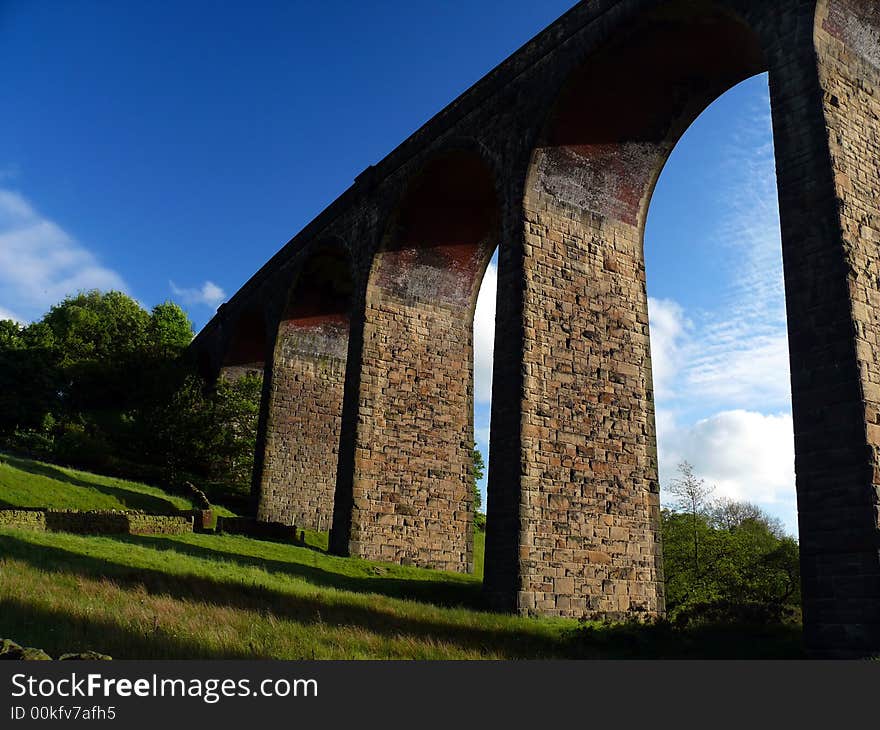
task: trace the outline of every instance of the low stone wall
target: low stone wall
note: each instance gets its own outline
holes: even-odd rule
[[[236,534],[258,539],[282,542],[297,542],[297,530],[295,526],[290,526],[275,522],[265,522],[246,517],[217,517],[216,531],[231,534]]]
[[[52,657],[43,650],[31,647],[23,647],[10,639],[0,639],[0,660],[52,660]],[[111,656],[89,650],[84,652],[66,653],[59,656],[57,660],[84,660],[88,661],[103,660],[112,660]]]
[[[22,508],[23,509],[0,509],[0,527],[10,527],[22,529],[32,529],[42,531],[46,529],[46,524],[45,513],[43,510]]]
[[[133,534],[138,535],[161,534],[185,534],[193,531],[193,516],[191,512],[172,515],[149,514],[141,512],[116,511],[35,510],[29,509],[0,509],[0,526],[74,533],[79,534]]]
[[[173,535],[193,532],[193,517],[185,515],[161,515],[130,513],[128,517],[129,523],[129,533],[138,535],[159,534]]]

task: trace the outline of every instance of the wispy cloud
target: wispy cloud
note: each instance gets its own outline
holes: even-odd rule
[[[486,271],[478,296],[474,318],[474,377],[475,399],[477,403],[489,403],[491,399],[493,354],[494,348],[495,319],[497,286],[497,268],[494,263],[490,263]]]
[[[0,307],[0,320],[11,320],[16,322],[20,324],[24,324],[24,320],[16,314],[10,310]]]
[[[187,288],[183,287],[179,287],[172,281],[168,281],[173,294],[180,299],[183,303],[191,305],[203,305],[211,307],[216,307],[226,299],[226,293],[221,287],[210,281],[206,281],[199,287]]]
[[[687,320],[682,306],[674,301],[649,298],[649,311],[652,363],[653,386],[657,397],[664,400],[675,396],[678,376],[685,364],[686,349],[691,323]]]
[[[675,478],[677,464],[684,459],[694,464],[696,473],[717,488],[716,495],[755,502],[782,520],[790,532],[797,531],[791,398],[778,205],[770,118],[765,103],[754,109],[726,150],[727,163],[719,177],[726,182],[718,187],[720,216],[712,239],[704,243],[717,252],[718,296],[712,308],[692,312],[675,301],[649,299],[649,307],[657,415],[658,449],[661,485]]]
[[[22,194],[8,189],[0,189],[0,308],[9,313],[15,312],[14,318],[21,321],[37,319],[51,306],[70,294],[89,289],[126,290],[125,282],[118,273],[100,263],[97,257],[54,222],[41,215]]]
[[[689,397],[707,407],[723,408],[730,405],[777,409],[790,407],[790,385],[778,203],[769,113],[764,109],[755,109],[728,147],[722,178],[727,182],[719,188],[719,207],[724,210],[711,240],[705,243],[718,252],[717,269],[724,273],[715,306],[708,310],[686,312],[676,302],[651,300],[652,349],[655,363],[655,385],[661,398]]]

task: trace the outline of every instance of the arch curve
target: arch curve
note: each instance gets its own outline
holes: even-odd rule
[[[724,2],[669,0],[626,4],[630,12],[604,43],[572,63],[562,78],[532,153],[522,196],[525,275],[522,326],[527,335],[522,354],[524,377],[520,459],[524,476],[519,496],[494,499],[493,494],[506,488],[490,478],[485,590],[503,606],[514,596],[518,611],[591,616],[662,615],[665,610],[661,553],[659,498],[643,237],[650,197],[666,160],[683,132],[710,103],[741,81],[767,69],[760,36]],[[565,525],[565,540],[558,539],[557,525]]]
[[[334,522],[333,549],[338,552],[465,572],[473,570],[473,493],[471,483],[473,456],[473,316],[480,282],[499,239],[500,220],[496,172],[483,156],[485,151],[471,141],[455,140],[433,155],[404,185],[398,204],[390,214],[371,267],[366,290],[359,390],[360,412],[375,414],[358,425],[349,510]]]
[[[318,530],[329,530],[333,514],[347,355],[354,286],[354,276],[349,248],[339,239],[321,239],[304,251],[286,294],[275,334],[265,431],[264,466],[261,471],[258,510],[259,519]]]

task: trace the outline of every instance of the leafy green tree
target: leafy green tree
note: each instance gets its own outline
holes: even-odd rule
[[[102,292],[93,290],[68,297],[59,304],[52,307],[42,320],[53,332],[58,346],[64,354],[64,362],[75,362],[101,360],[110,364],[115,364],[142,350],[150,318],[148,313],[133,299],[124,293],[116,291]]]
[[[198,376],[187,351],[194,332],[186,313],[172,301],[157,305],[149,312],[125,293],[90,291],[67,297],[49,310],[42,320],[25,327],[11,321],[0,321],[0,438],[7,447],[19,448],[64,462],[173,485],[189,480],[213,486],[224,494],[249,495],[262,379],[251,375],[233,381],[221,380],[212,388]]]
[[[800,599],[799,558],[797,540],[785,534],[780,523],[753,504],[728,500],[710,501],[711,489],[694,475],[692,467],[685,462],[680,469],[674,492],[677,498],[673,509],[662,510],[663,546],[667,607],[673,617],[691,617],[700,613],[723,618],[739,617],[747,608],[750,615],[780,617],[785,611],[796,612]]]
[[[191,322],[185,312],[176,304],[172,302],[165,302],[154,307],[150,315],[150,319],[147,328],[147,343],[155,356],[166,359],[175,359],[189,346],[194,334]]]
[[[20,344],[22,328],[16,321],[7,319],[8,320],[0,320],[0,350],[8,348],[12,348]]]
[[[471,476],[473,495],[473,506],[475,512],[480,512],[482,505],[482,496],[479,487],[479,482],[484,476],[485,465],[483,457],[476,443],[474,443],[472,449],[472,457]]]
[[[258,420],[262,387],[262,377],[254,374],[248,374],[232,380],[220,379],[211,400],[211,423],[213,430],[213,437],[210,447],[212,457],[211,474],[214,481],[225,482],[230,489],[241,496],[249,495],[250,491],[256,445]]]
[[[212,499],[229,502],[229,498],[243,502],[250,493],[262,383],[260,375],[247,375],[234,380],[220,379],[212,389],[197,375],[190,373],[185,375],[176,389],[147,412],[143,417],[145,450],[149,462],[160,466],[162,480],[177,487],[186,481],[195,482],[205,489]]]
[[[42,431],[48,415],[53,411],[62,382],[54,339],[50,330],[40,322],[22,327],[11,320],[0,321],[0,437],[7,439],[17,431]]]
[[[688,461],[683,461],[678,465],[679,477],[671,481],[668,491],[675,497],[675,503],[679,510],[689,514],[691,518],[692,562],[692,570],[695,576],[700,575],[700,537],[703,532],[701,522],[709,505],[709,499],[715,487],[706,486],[705,482],[694,474],[693,466]]]

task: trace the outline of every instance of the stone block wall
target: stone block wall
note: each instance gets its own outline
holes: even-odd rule
[[[45,512],[41,510],[31,509],[0,509],[0,526],[24,529],[30,529],[42,531],[46,529],[46,523]]]
[[[813,34],[802,56],[790,50],[773,86],[777,141],[791,359],[806,646],[811,652],[825,656],[850,656],[869,646],[880,652],[880,254],[880,215],[877,204],[880,188],[880,5],[870,0],[822,0],[817,4]]]
[[[128,513],[128,533],[135,535],[175,535],[193,532],[193,515],[156,515],[141,513]]]
[[[191,514],[161,515],[123,511],[86,511],[64,510],[0,509],[0,526],[84,534],[131,534],[142,535],[165,534],[172,535],[193,532],[193,518]]]
[[[524,403],[522,433],[524,471],[521,498],[523,527],[520,537],[520,590],[516,607],[521,611],[554,615],[622,618],[631,615],[659,616],[664,611],[659,524],[659,503],[646,291],[640,241],[636,227],[620,225],[538,194],[527,203],[525,249],[530,272],[525,301]]]
[[[272,377],[265,457],[268,468],[264,469],[258,514],[260,519],[322,531],[330,529],[333,512],[348,338],[348,320],[323,322],[305,327],[292,321],[283,321],[279,328]]]
[[[282,542],[298,542],[298,534],[296,526],[244,517],[217,517],[217,532],[230,534],[241,535],[258,539]]]
[[[465,571],[470,566],[470,493],[466,487],[472,426],[471,305],[464,294],[477,282],[482,244],[501,246],[485,589],[506,609],[556,615],[617,617],[663,613],[653,401],[641,244],[648,203],[664,160],[690,121],[717,96],[751,74],[769,70],[779,189],[789,327],[806,635],[812,652],[841,655],[880,650],[880,537],[880,265],[878,259],[880,5],[870,0],[595,0],[579,4],[356,180],[355,184],[267,264],[198,338],[207,349],[236,315],[271,297],[284,269],[319,239],[346,239],[356,260],[350,354],[341,417],[335,552]],[[465,194],[475,170],[458,168],[418,199],[418,179],[433,161],[465,145],[492,170],[503,234],[484,241],[482,222]],[[261,483],[279,517],[298,463],[294,431],[268,428],[265,451],[291,474]],[[295,368],[293,382],[306,402],[317,394]]]
[[[394,298],[383,291],[368,308],[364,339],[362,391],[367,407],[355,457],[356,469],[349,550],[360,557],[462,572],[473,570],[473,508],[469,476],[472,463],[472,330],[467,311],[447,305]]]

